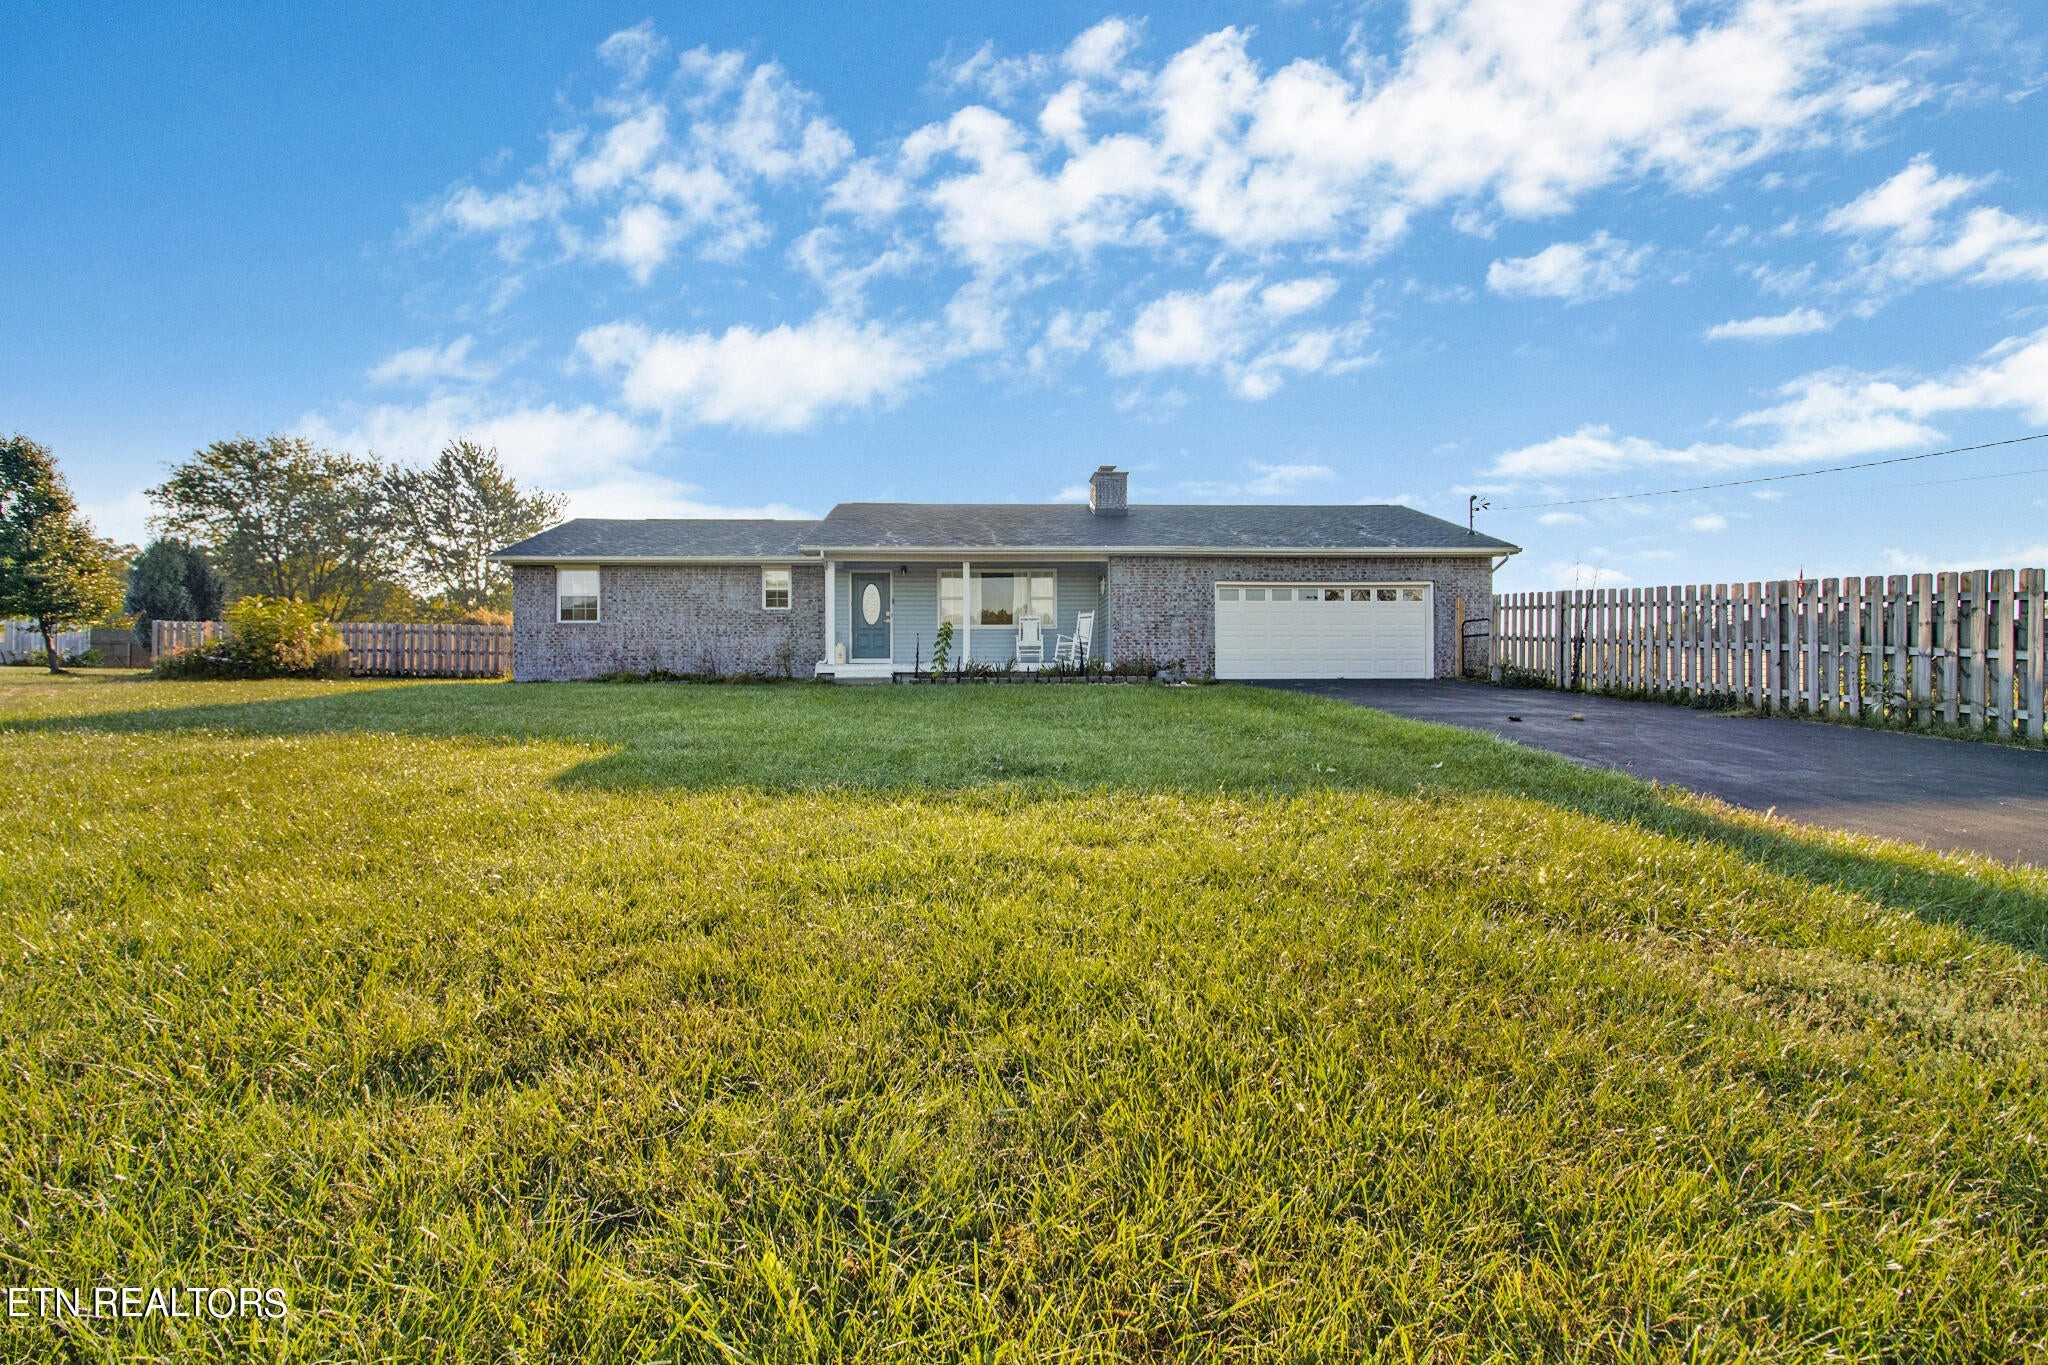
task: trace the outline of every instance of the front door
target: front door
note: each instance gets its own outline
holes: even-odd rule
[[[892,581],[888,574],[855,573],[850,576],[853,621],[851,655],[853,661],[885,661],[891,658],[890,590]]]

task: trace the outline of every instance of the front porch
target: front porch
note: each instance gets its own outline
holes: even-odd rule
[[[1084,642],[1087,659],[1106,660],[1110,635],[1105,604],[1106,560],[1012,562],[925,558],[889,561],[825,559],[824,649],[815,675],[837,681],[886,681],[899,674],[929,670],[941,623],[954,625],[948,671],[979,665],[1026,668],[1053,663],[1059,636],[1078,636],[1082,617],[1093,617]],[[1043,642],[1042,661],[1020,656],[1018,620],[1028,615],[1039,618]]]

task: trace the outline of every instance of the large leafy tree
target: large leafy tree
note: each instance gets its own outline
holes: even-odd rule
[[[566,500],[558,494],[524,491],[503,469],[495,448],[487,449],[465,438],[448,442],[432,466],[392,471],[388,478],[389,499],[402,526],[414,581],[425,594],[456,610],[509,606],[509,573],[489,560],[494,550],[538,532],[559,517]]]
[[[170,477],[147,493],[160,509],[152,524],[162,533],[184,537],[204,547],[227,578],[232,593],[288,598],[319,604],[334,617],[347,617],[389,599],[403,557],[384,470],[374,461],[326,450],[299,436],[276,434],[214,442],[171,470]]]
[[[97,537],[81,514],[49,450],[19,433],[0,442],[0,616],[33,619],[43,636],[50,671],[61,672],[57,633],[93,623],[116,609],[121,599],[112,546]]]
[[[177,539],[158,539],[141,552],[129,566],[124,610],[137,616],[134,625],[136,639],[146,646],[151,643],[151,627],[154,620],[219,620],[227,598],[227,583],[202,549]]]

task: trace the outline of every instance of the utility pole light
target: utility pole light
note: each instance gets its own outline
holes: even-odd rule
[[[1476,511],[1490,509],[1490,501],[1476,494],[1470,494],[1468,498],[1468,531],[1475,531]]]

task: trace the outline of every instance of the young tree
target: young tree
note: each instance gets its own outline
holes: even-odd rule
[[[113,548],[91,532],[48,449],[18,433],[0,443],[0,616],[32,618],[43,635],[50,672],[62,672],[57,633],[93,623],[117,608],[121,589],[112,568]]]
[[[403,526],[411,569],[423,591],[462,611],[509,605],[509,573],[488,558],[497,549],[538,532],[557,519],[567,499],[553,493],[524,491],[502,468],[497,453],[465,438],[448,442],[432,465],[418,470],[393,470],[388,477],[389,500]]]
[[[185,537],[205,547],[227,578],[232,592],[317,602],[338,618],[387,591],[402,559],[383,469],[375,462],[317,447],[303,437],[275,434],[261,439],[240,437],[213,443],[173,469],[165,482],[147,492],[161,510],[152,523],[159,531]]]
[[[150,645],[154,620],[219,620],[227,598],[227,583],[201,549],[176,539],[158,539],[136,556],[128,571],[124,609],[137,617],[134,626],[136,639],[146,647]]]

